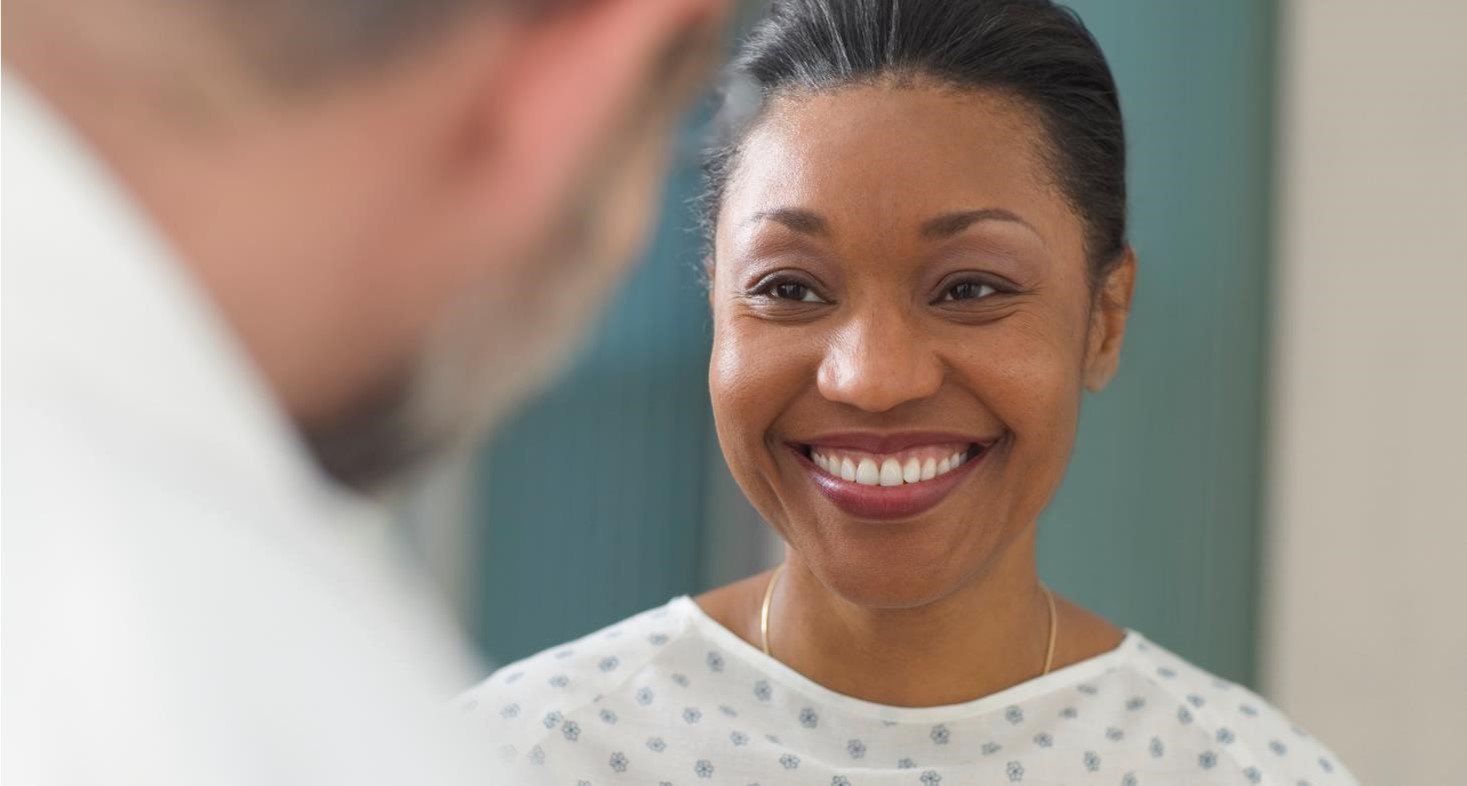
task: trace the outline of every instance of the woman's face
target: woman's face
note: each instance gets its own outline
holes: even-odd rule
[[[1019,102],[994,94],[877,84],[778,100],[747,138],[718,216],[712,295],[716,331],[709,380],[718,434],[728,464],[746,494],[825,586],[850,602],[869,607],[912,607],[947,597],[993,565],[1015,539],[1030,529],[1060,483],[1075,434],[1083,388],[1104,385],[1118,353],[1125,310],[1093,308],[1081,220],[1047,176],[1036,117]],[[1131,262],[1121,265],[1128,301]]]

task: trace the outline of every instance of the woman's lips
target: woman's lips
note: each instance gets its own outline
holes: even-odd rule
[[[845,481],[866,485],[894,486],[930,480],[958,468],[965,462],[970,450],[970,443],[947,443],[938,445],[921,446],[893,453],[881,454],[815,445],[810,446],[809,453],[812,462],[822,470]]]
[[[854,518],[872,520],[897,520],[915,517],[940,504],[990,451],[993,442],[954,443],[951,439],[936,444],[914,445],[894,454],[863,456],[861,452],[818,444],[790,445],[792,451],[819,491],[838,508]],[[960,462],[952,461],[953,452],[962,457]],[[836,440],[844,445],[852,444],[850,440]],[[823,466],[816,465],[816,455]]]

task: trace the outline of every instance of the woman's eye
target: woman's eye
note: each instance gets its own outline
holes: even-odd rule
[[[769,287],[768,294],[776,299],[812,303],[820,303],[824,302],[809,286],[795,282],[778,282]]]
[[[954,285],[947,290],[942,299],[946,301],[972,300],[986,297],[996,294],[997,290],[993,286],[979,282],[963,282]]]

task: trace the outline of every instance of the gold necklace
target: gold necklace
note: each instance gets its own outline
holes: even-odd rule
[[[765,655],[772,657],[769,642],[769,620],[772,598],[775,587],[785,568],[783,563],[774,570],[764,592],[760,614],[760,631],[762,648]],[[1057,614],[1052,592],[1041,582],[1040,586],[1045,596],[1048,610],[1049,628],[1045,659],[1041,676],[1047,675],[1051,671],[1057,633]]]

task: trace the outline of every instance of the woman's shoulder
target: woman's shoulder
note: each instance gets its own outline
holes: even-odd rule
[[[1358,783],[1330,749],[1291,719],[1285,712],[1247,686],[1219,676],[1131,630],[1122,646],[1129,648],[1125,662],[1131,680],[1145,686],[1152,701],[1163,706],[1148,708],[1158,722],[1151,728],[1166,731],[1152,743],[1154,756],[1181,754],[1195,760],[1198,770],[1237,770],[1247,783],[1273,783],[1354,786]],[[1143,703],[1137,695],[1127,699],[1127,708],[1140,710]],[[1173,751],[1166,751],[1167,737],[1172,743]]]
[[[629,682],[689,630],[688,598],[680,597],[579,638],[544,650],[495,670],[488,678],[459,697],[459,707],[470,715],[505,726],[503,730],[511,738],[515,729],[563,731],[568,720],[600,702],[601,698]]]

